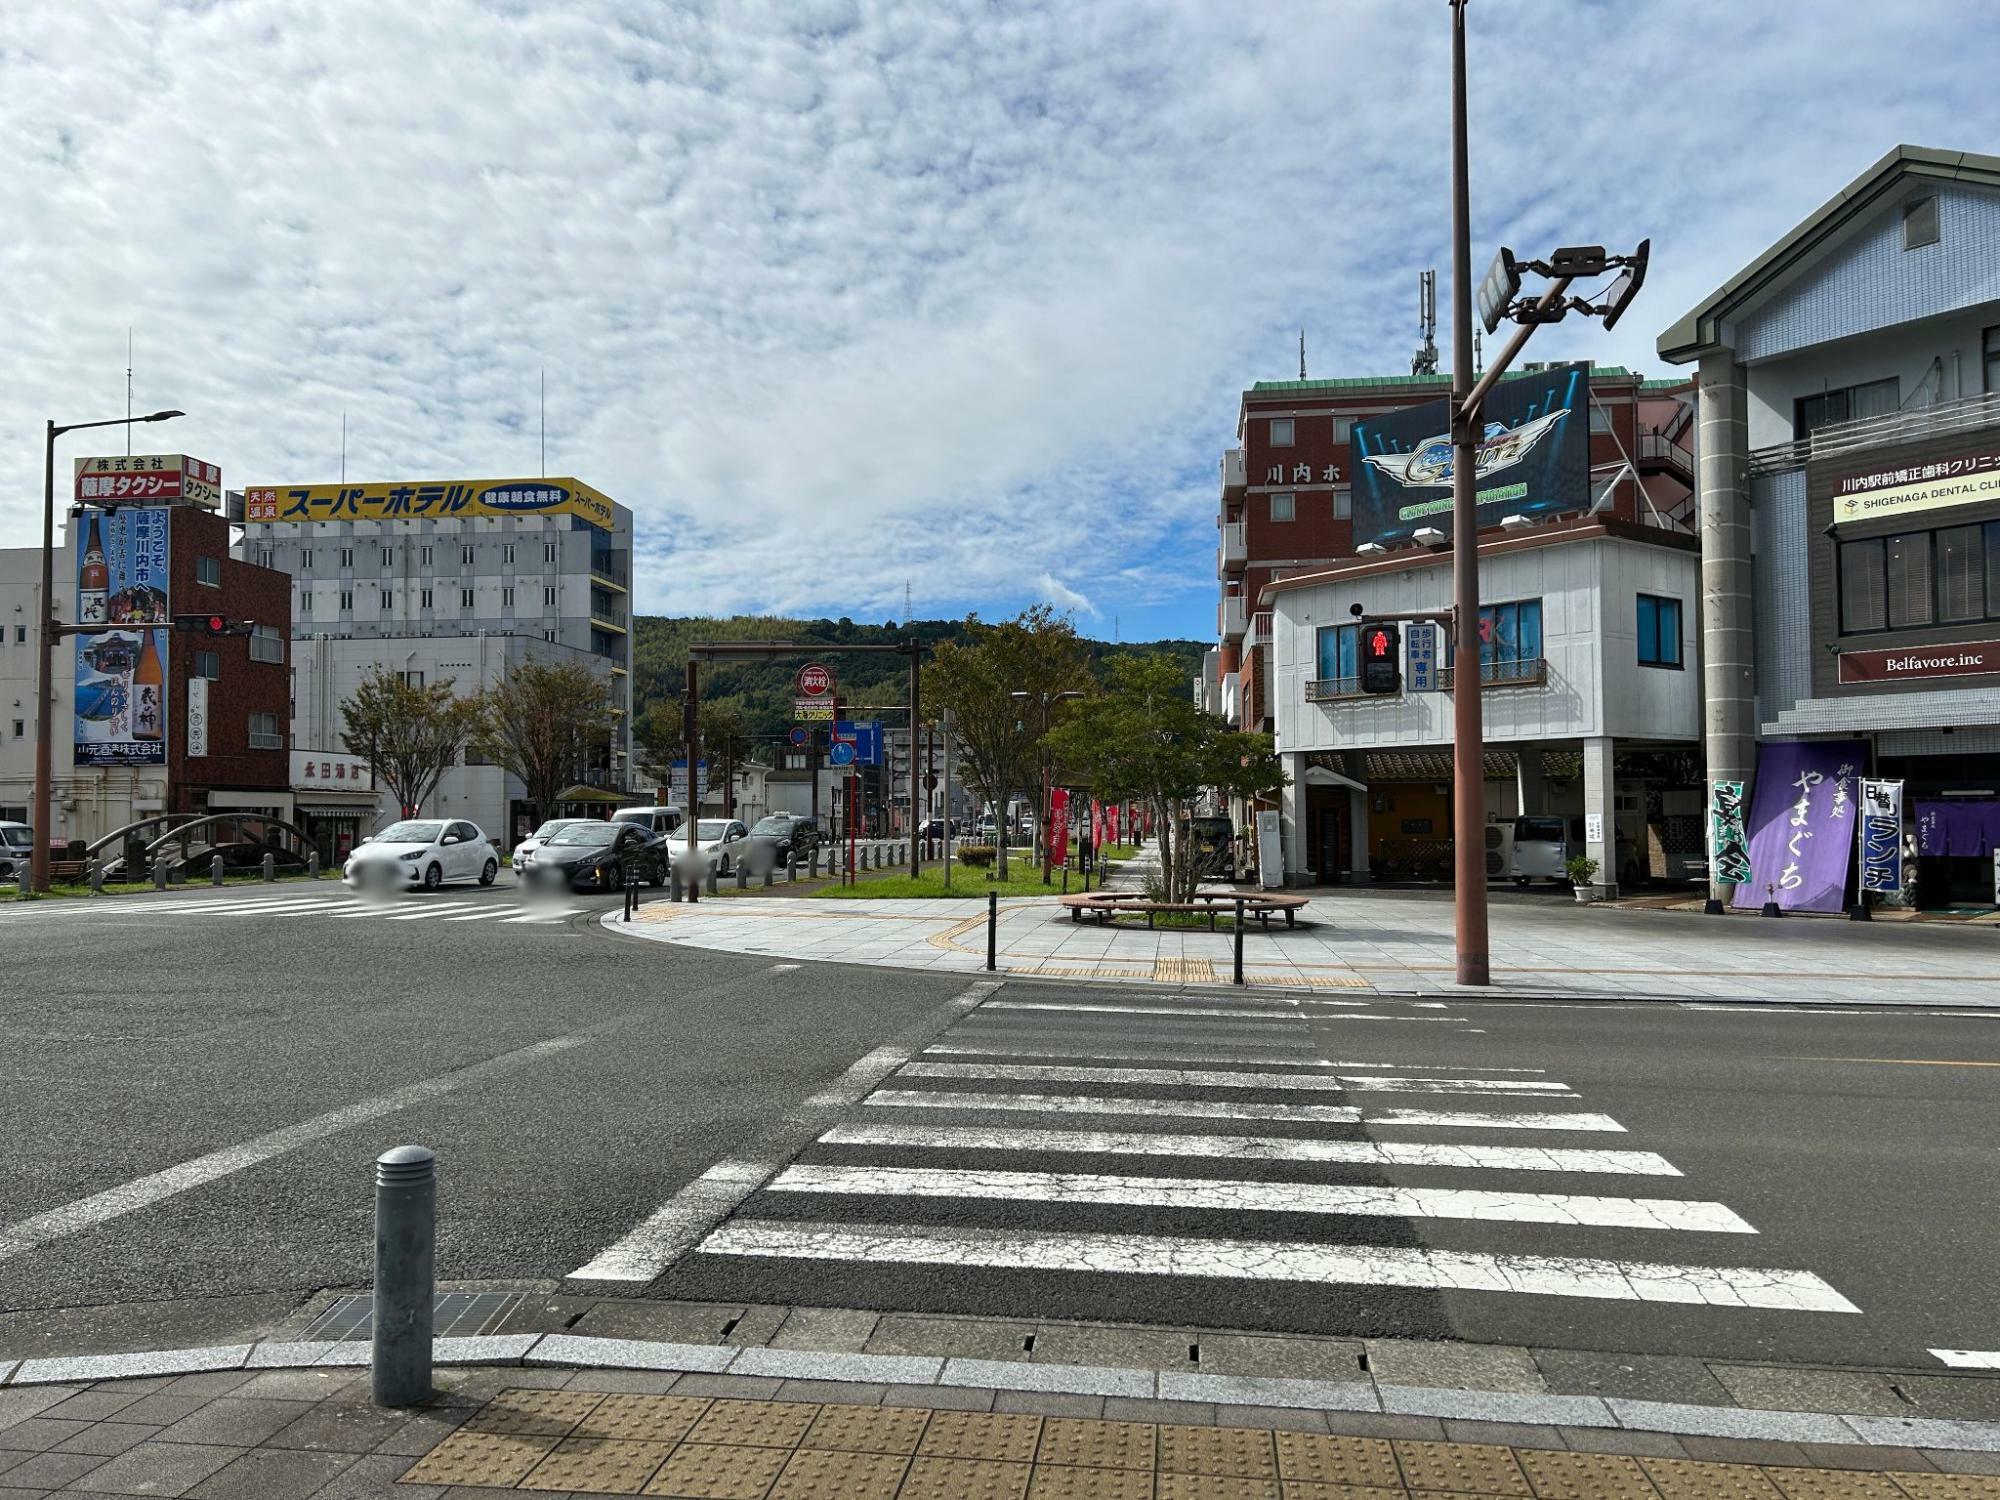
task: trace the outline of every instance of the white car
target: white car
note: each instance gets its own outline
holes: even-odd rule
[[[18,879],[21,872],[29,867],[32,861],[33,839],[29,824],[0,821],[0,879],[12,881]]]
[[[547,820],[515,846],[512,852],[513,862],[517,870],[525,866],[532,856],[545,845],[556,832],[574,823],[589,820],[564,818]]]
[[[475,880],[482,886],[492,885],[500,868],[496,850],[477,826],[463,820],[412,819],[394,823],[358,846],[343,867],[343,880],[351,886],[390,889],[435,889],[450,880]]]
[[[703,818],[698,821],[695,843],[703,858],[703,868],[714,867],[721,878],[734,874],[736,856],[740,851],[737,846],[749,837],[748,827],[740,820]],[[687,842],[687,830],[684,824],[678,832],[667,836],[677,861],[684,853]]]

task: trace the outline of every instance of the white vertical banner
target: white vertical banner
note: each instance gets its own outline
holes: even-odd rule
[[[205,677],[191,676],[187,684],[187,742],[186,753],[189,758],[204,757],[208,754],[208,695],[209,681]]]

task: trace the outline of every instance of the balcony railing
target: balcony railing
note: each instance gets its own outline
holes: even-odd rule
[[[1644,462],[1660,463],[1685,475],[1691,475],[1693,471],[1693,455],[1691,450],[1661,434],[1653,433],[1642,433],[1639,438],[1639,457]]]
[[[1748,456],[1748,473],[1754,478],[1798,469],[1811,460],[1950,433],[2000,425],[2000,392],[1989,392],[1946,402],[1933,403],[1879,416],[1826,425],[1814,430],[1807,437],[1754,450]]]
[[[1249,642],[1254,646],[1269,646],[1273,639],[1273,612],[1265,611],[1253,616]]]
[[[1241,522],[1221,524],[1220,573],[1225,576],[1241,570],[1247,559],[1247,527]]]
[[[1221,490],[1224,498],[1237,498],[1244,494],[1247,486],[1247,468],[1244,450],[1239,447],[1223,451],[1220,463]]]
[[[1323,702],[1362,697],[1361,678],[1357,675],[1324,679],[1307,680],[1305,699],[1309,702]]]
[[[1244,635],[1247,627],[1246,601],[1239,595],[1224,596],[1221,604],[1220,635],[1226,640],[1238,640]]]
[[[1546,680],[1546,660],[1541,657],[1481,662],[1480,681],[1483,687],[1522,686],[1540,684]],[[1437,681],[1441,691],[1453,691],[1456,666],[1445,666],[1437,670]]]

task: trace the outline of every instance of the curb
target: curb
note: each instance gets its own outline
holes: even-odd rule
[[[563,1367],[754,1376],[938,1388],[976,1388],[1213,1403],[1225,1407],[1312,1409],[1802,1443],[2000,1453],[2000,1422],[1715,1407],[1620,1398],[1332,1382],[1266,1377],[1192,1374],[1112,1367],[1043,1365],[960,1358],[782,1350],[761,1346],[705,1345],[547,1333],[433,1339],[433,1360],[442,1365]],[[266,1340],[258,1343],[0,1362],[0,1388],[243,1369],[354,1367],[369,1364],[369,1344]]]

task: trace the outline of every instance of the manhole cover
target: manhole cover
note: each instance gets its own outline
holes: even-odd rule
[[[437,1337],[481,1335],[495,1330],[525,1299],[525,1293],[479,1293],[455,1292],[436,1295],[433,1304],[433,1335]],[[339,1298],[297,1337],[302,1341],[364,1342],[372,1337],[372,1294],[349,1294]]]

